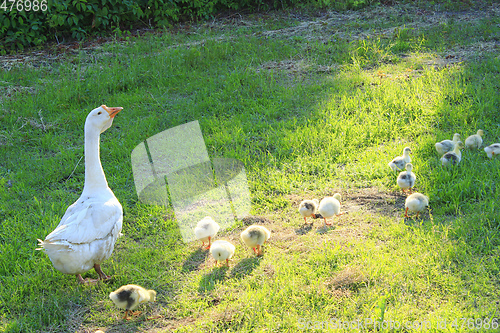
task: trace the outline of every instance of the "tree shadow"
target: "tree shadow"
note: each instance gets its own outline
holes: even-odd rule
[[[250,258],[246,258],[242,260],[235,266],[233,268],[231,271],[230,277],[232,278],[241,279],[248,275],[252,273],[255,268],[260,265],[261,259],[263,257],[252,257]]]
[[[205,262],[207,257],[209,253],[209,250],[201,249],[203,248],[198,248],[195,252],[191,253],[191,254],[185,261],[182,266],[181,272],[190,272],[199,269],[201,265]]]

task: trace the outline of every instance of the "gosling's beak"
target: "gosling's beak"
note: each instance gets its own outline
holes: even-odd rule
[[[111,118],[115,118],[113,117],[124,108],[121,107],[108,107],[105,105],[101,105],[102,108],[106,111],[107,111],[110,117]]]

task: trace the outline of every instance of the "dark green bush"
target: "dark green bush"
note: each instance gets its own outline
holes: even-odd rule
[[[235,10],[268,10],[281,9],[298,5],[302,6],[307,5],[319,7],[333,7],[339,9],[351,8],[371,3],[375,0],[220,0],[141,0],[137,1],[125,0],[0,0],[0,5],[4,1],[0,11],[0,53],[5,53],[10,50],[17,50],[40,45],[52,41],[60,41],[68,39],[82,40],[88,36],[93,36],[105,33],[115,29],[129,29],[133,27],[148,26],[159,27],[166,26],[180,21],[206,19],[213,17],[222,11]]]
[[[4,53],[9,50],[41,45],[49,41],[60,41],[64,38],[81,40],[90,35],[94,35],[118,27],[137,26],[145,14],[141,5],[146,1],[140,2],[129,0],[52,0],[48,1],[34,0],[18,0],[13,4],[7,0],[7,6],[0,9],[0,52]],[[34,10],[33,4],[38,4],[42,3],[46,6],[43,11],[41,6],[38,6],[38,10]],[[28,5],[32,8],[27,11]]]

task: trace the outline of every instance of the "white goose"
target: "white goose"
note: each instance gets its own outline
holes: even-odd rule
[[[408,218],[408,211],[412,212],[416,212],[416,217],[418,218],[419,213],[424,211],[427,206],[428,208],[429,204],[429,198],[426,196],[420,193],[414,193],[412,194],[406,198],[405,203],[405,217]]]
[[[98,274],[100,279],[110,279],[101,269],[100,264],[111,256],[116,241],[122,228],[123,213],[121,205],[109,187],[100,161],[99,146],[100,134],[110,127],[116,114],[121,111],[121,107],[107,107],[103,105],[90,112],[86,119],[85,126],[85,182],[83,191],[79,199],[69,207],[57,227],[43,241],[39,239],[39,249],[45,251],[56,269],[63,273],[76,275],[80,283],[88,282],[83,279],[81,275],[93,268]],[[89,280],[93,282],[98,280]]]
[[[411,194],[412,188],[415,184],[416,179],[416,175],[412,172],[412,167],[413,167],[411,163],[407,163],[406,166],[406,171],[402,171],[398,176],[397,180],[397,184],[403,191],[404,193],[407,188]]]
[[[147,290],[140,286],[132,284],[128,284],[121,287],[115,291],[110,293],[109,297],[117,307],[127,310],[125,312],[124,320],[128,320],[131,318],[128,318],[129,312],[132,316],[140,314],[140,312],[132,312],[138,306],[143,303],[156,301],[156,294],[157,294],[155,290]]]
[[[500,143],[496,143],[484,148],[484,150],[487,154],[488,158],[490,158],[490,159],[496,156],[500,155]]]
[[[262,250],[262,245],[271,237],[271,232],[266,228],[262,226],[258,225],[251,225],[240,234],[242,240],[248,247],[252,248],[255,253],[259,256],[263,255]]]
[[[323,218],[325,225],[331,225],[331,223],[327,223],[327,218],[343,215],[346,212],[340,212],[341,202],[340,204],[341,197],[341,193],[336,193],[331,197],[326,197],[322,199],[319,205],[318,211],[320,215],[318,218]]]
[[[215,260],[217,265],[221,262],[226,261],[226,266],[229,267],[229,259],[231,259],[235,252],[235,246],[229,242],[224,240],[218,240],[214,242],[213,241],[211,248],[210,247],[210,252]]]
[[[220,227],[210,216],[206,216],[206,217],[199,221],[194,229],[195,235],[197,239],[202,241],[202,247],[204,246],[204,242],[208,242],[206,249],[209,249],[211,245],[211,239],[216,235],[220,228]]]
[[[482,137],[484,135],[484,131],[480,129],[480,130],[477,131],[477,134],[467,137],[465,141],[465,147],[469,149],[479,149],[481,146],[483,142]]]
[[[453,150],[455,145],[459,141],[461,137],[458,133],[455,133],[453,137],[453,141],[451,140],[444,140],[440,142],[435,143],[435,147],[439,155],[443,155]]]
[[[463,143],[459,140],[455,145],[453,151],[449,152],[448,152],[441,157],[441,161],[443,166],[453,165],[457,165],[460,163],[461,159],[461,153],[460,149],[464,147]]]
[[[410,158],[411,150],[409,147],[405,147],[403,151],[403,155],[395,157],[392,161],[388,163],[389,167],[395,172],[399,170],[400,171],[404,169],[406,164],[411,162],[411,156]]]
[[[318,205],[319,207],[319,202],[317,199],[309,200],[307,199],[302,201],[299,205],[299,206],[298,210],[304,219],[304,224],[308,224],[306,218],[309,217],[316,218],[316,212]]]

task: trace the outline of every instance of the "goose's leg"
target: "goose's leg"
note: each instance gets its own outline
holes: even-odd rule
[[[304,225],[307,224],[306,217],[304,217]]]
[[[163,318],[163,316],[161,315],[156,315],[158,316],[150,317],[145,319],[146,321],[158,319]]]
[[[331,225],[331,223],[327,223],[326,219],[324,216],[324,221],[325,225]]]
[[[130,320],[130,318],[128,318],[129,309],[128,311],[128,308],[125,312],[125,317],[124,315],[123,320]]]
[[[257,250],[257,256],[259,256],[263,255],[261,248],[261,246],[259,245],[256,246]]]
[[[96,283],[100,280],[98,279],[88,279],[90,278],[84,279],[82,278],[81,274],[77,274],[76,276],[80,284],[91,284]]]
[[[226,259],[226,266],[229,267],[229,259]]]
[[[111,278],[111,277],[106,275],[102,270],[100,266],[100,264],[94,264],[94,268],[95,270],[98,274],[101,280],[107,280]]]
[[[81,274],[76,274],[76,276],[80,284],[85,284],[85,280],[82,278]]]
[[[206,249],[210,249],[211,243],[211,238],[209,235],[208,240],[208,247],[207,245]]]
[[[405,217],[408,218],[409,217],[407,213],[408,211],[408,206],[405,211]]]

